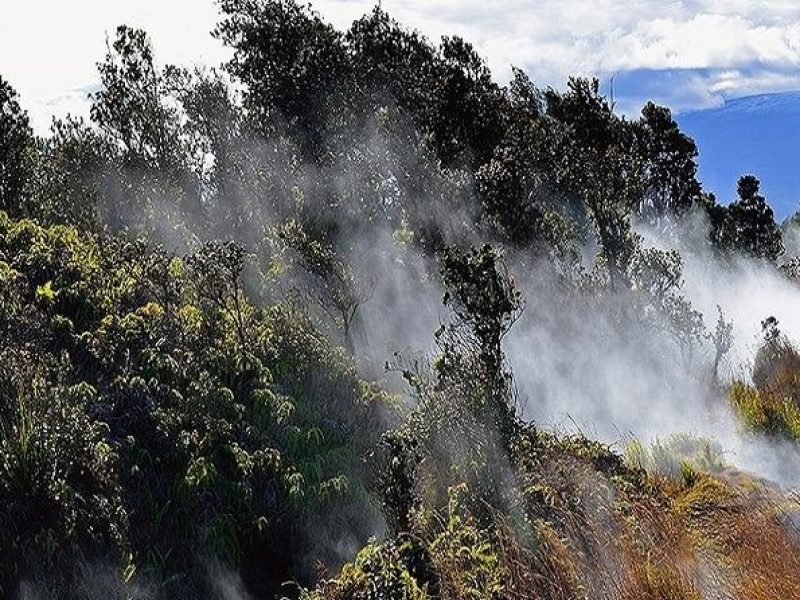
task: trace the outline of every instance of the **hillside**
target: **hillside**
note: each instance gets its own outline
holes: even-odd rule
[[[290,0],[223,0],[216,31],[234,58],[220,69],[159,66],[146,32],[120,25],[98,65],[100,81],[89,120],[57,119],[48,137],[35,136],[12,85],[0,77],[0,557],[0,597],[16,599],[459,599],[766,599],[800,597],[796,482],[800,481],[800,353],[797,349],[800,266],[791,228],[780,228],[756,177],[740,177],[732,203],[718,203],[697,177],[697,148],[666,108],[648,102],[635,120],[619,116],[594,79],[570,79],[564,91],[539,89],[521,70],[502,88],[467,41],[450,37],[435,45],[376,7],[345,31],[335,30],[310,8]]]

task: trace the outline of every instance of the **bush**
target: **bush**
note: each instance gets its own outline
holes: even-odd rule
[[[755,357],[753,369],[753,386],[739,381],[732,384],[729,391],[730,402],[749,430],[800,440],[800,355],[794,346],[779,330],[777,320],[771,317],[762,323],[764,334],[764,340]]]
[[[94,392],[89,386],[75,386],[68,388],[49,387],[38,377],[18,390],[16,399],[5,396],[0,431],[0,574],[0,587],[6,593],[12,593],[19,578],[50,572],[54,581],[67,581],[79,565],[75,560],[76,554],[89,559],[101,557],[121,560],[128,532],[127,515],[122,502],[122,492],[118,477],[118,457],[107,440],[107,427],[88,418],[84,408]]]
[[[6,372],[0,386],[5,405],[0,486],[4,501],[0,531],[7,586],[38,564],[44,569],[61,558],[98,555],[139,576],[182,586],[202,581],[208,559],[240,568],[256,589],[276,589],[291,575],[309,576],[305,555],[286,541],[311,546],[345,527],[365,542],[379,520],[364,487],[363,456],[380,435],[385,394],[359,378],[350,362],[298,312],[282,305],[258,309],[242,295],[242,257],[232,246],[206,246],[197,256],[180,259],[141,243],[85,234],[63,226],[45,228],[31,221],[13,221],[0,212],[0,258],[3,276],[0,341]],[[320,517],[323,507],[340,515],[334,522]],[[329,560],[321,544],[317,558]]]
[[[339,576],[334,580],[326,582],[319,590],[304,595],[304,600],[381,600],[385,599],[408,600],[424,600],[434,597],[429,594],[425,584],[419,582],[412,572],[409,563],[412,555],[418,551],[413,541],[408,540],[381,544],[373,543],[360,550],[354,562],[344,566]]]

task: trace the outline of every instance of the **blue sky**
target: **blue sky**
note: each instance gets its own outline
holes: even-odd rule
[[[705,188],[714,191],[720,200],[726,202],[735,197],[736,181],[742,173],[753,173],[762,181],[762,192],[773,207],[779,221],[800,209],[800,117],[800,92],[786,92],[731,100],[721,108],[684,113],[678,116],[680,126],[696,140],[700,151],[699,174]]]
[[[634,116],[643,102],[650,98],[681,112],[722,107],[727,99],[800,89],[800,0],[383,0],[382,6],[398,20],[434,39],[446,34],[459,34],[475,44],[501,82],[507,81],[512,65],[524,68],[538,85],[561,87],[568,75],[598,76],[609,90],[612,78],[617,109]],[[0,21],[0,72],[17,88],[38,132],[46,132],[52,115],[88,114],[86,95],[97,83],[95,63],[104,53],[106,35],[122,22],[149,30],[159,59],[164,63],[191,64],[216,64],[226,59],[227,51],[208,34],[218,18],[214,0],[25,0],[0,0],[4,4]],[[373,0],[318,0],[313,7],[341,29],[375,5]],[[702,171],[708,152],[703,152],[703,138],[699,136]],[[725,126],[726,120],[710,120],[718,126]]]

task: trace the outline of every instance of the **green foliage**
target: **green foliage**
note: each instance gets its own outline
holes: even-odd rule
[[[752,175],[744,175],[739,179],[737,187],[738,198],[723,211],[721,217],[716,219],[716,229],[712,233],[718,240],[721,247],[734,250],[748,256],[759,259],[766,259],[774,263],[783,252],[782,232],[775,222],[773,211],[759,191],[760,181]]]
[[[322,241],[313,238],[295,220],[289,220],[278,228],[277,235],[281,243],[289,253],[288,260],[290,264],[298,264],[305,278],[295,273],[300,288],[314,304],[318,305],[334,322],[342,330],[345,346],[350,353],[354,353],[353,330],[356,323],[360,306],[369,299],[372,291],[372,284],[363,277],[357,277],[349,267],[338,257],[334,248]]]
[[[790,340],[781,333],[777,319],[770,317],[762,322],[763,341],[755,357],[753,367],[753,381],[758,389],[767,392],[790,398],[797,402],[800,402],[800,354]]]
[[[285,119],[295,136],[306,159],[322,159],[328,151],[327,136],[336,123],[336,114],[328,121],[329,114],[344,107],[348,60],[341,34],[311,11],[291,0],[268,1],[260,0],[226,0],[220,4],[224,17],[214,33],[235,51],[228,70],[247,86],[245,101],[260,131],[267,133],[275,132],[279,119]]]
[[[453,319],[435,334],[439,351],[428,371],[418,364],[401,370],[415,392],[417,404],[401,429],[384,437],[378,464],[377,490],[386,509],[389,525],[397,531],[410,531],[423,499],[432,499],[435,507],[446,498],[450,484],[465,481],[473,492],[474,507],[479,516],[487,518],[492,507],[508,508],[513,502],[514,490],[508,488],[509,450],[520,425],[514,403],[511,375],[506,366],[501,342],[521,310],[521,298],[499,254],[488,246],[465,251],[452,247],[445,252],[442,261],[442,277],[448,287],[442,302],[453,309]]]
[[[18,370],[22,357],[5,350],[3,362],[11,368],[4,383],[4,408],[0,417],[0,550],[0,590],[13,590],[15,578],[42,570],[57,573],[73,568],[76,551],[96,558],[110,551],[118,557],[125,546],[128,528],[117,471],[118,457],[107,437],[108,427],[87,417],[86,409],[94,394],[93,387],[86,385],[48,387],[41,374]],[[29,362],[20,369],[32,367]]]
[[[39,564],[71,567],[70,557],[110,551],[121,561],[122,551],[129,548],[137,573],[165,578],[180,572],[197,578],[206,555],[262,573],[265,587],[278,585],[286,575],[254,560],[285,548],[282,541],[307,512],[311,522],[320,504],[370,507],[357,482],[362,479],[360,457],[380,434],[377,412],[383,394],[357,379],[351,366],[297,316],[283,308],[259,309],[248,303],[241,290],[242,249],[234,245],[210,244],[183,261],[135,242],[84,235],[65,227],[43,228],[30,221],[15,222],[0,213],[0,254],[7,268],[2,287],[1,341],[8,371],[2,389],[5,405],[0,486],[5,499],[1,533],[11,537],[2,545],[7,587]]]
[[[93,96],[92,120],[123,149],[125,160],[135,162],[140,166],[168,167],[177,157],[178,141],[175,137],[177,126],[177,113],[164,105],[163,98],[165,81],[155,67],[152,47],[145,31],[124,26],[120,26],[103,62],[98,64],[102,88]]]
[[[303,600],[321,600],[325,598],[340,600],[380,600],[387,598],[402,600],[425,600],[431,597],[425,585],[417,580],[409,566],[417,545],[412,539],[382,544],[373,543],[360,550],[354,562],[344,566],[339,576],[334,580],[326,582],[320,590],[302,595]]]
[[[505,368],[501,342],[522,309],[521,296],[499,255],[489,245],[465,252],[453,247],[445,252],[442,263],[442,274],[447,290],[443,299],[444,306],[451,306],[456,318],[456,322],[437,333],[442,352],[436,363],[440,386],[453,385],[470,370],[482,389],[470,400],[474,403],[469,409],[478,421],[485,419],[500,433],[502,439],[508,440],[515,424],[514,407],[510,405],[511,375]]]
[[[682,258],[676,250],[664,251],[652,248],[638,250],[631,258],[628,269],[628,275],[634,295],[634,304],[640,309],[642,318],[654,329],[663,328],[675,339],[688,363],[691,365],[693,349],[701,343],[705,331],[702,314],[694,309],[689,301],[680,294],[682,283]]]
[[[442,586],[449,590],[454,597],[475,600],[502,598],[506,590],[509,574],[500,558],[498,550],[488,531],[480,528],[475,518],[464,509],[460,496],[467,491],[465,486],[449,489],[449,498],[446,519],[443,530],[431,543],[430,550],[439,571]]]
[[[568,91],[562,94],[549,90],[545,97],[548,115],[565,125],[557,129],[549,169],[557,184],[567,193],[580,199],[594,226],[594,231],[608,268],[608,274],[612,288],[626,284],[626,270],[636,245],[636,237],[631,230],[631,215],[643,197],[646,183],[643,170],[645,158],[633,150],[636,144],[636,131],[623,119],[615,115],[609,102],[600,94],[598,81],[572,78],[568,83]]]
[[[337,578],[326,582],[314,593],[308,594],[305,598],[358,599],[397,598],[417,599],[444,597],[478,600],[502,598],[506,592],[509,573],[501,561],[499,549],[490,531],[481,528],[476,520],[463,505],[462,497],[469,493],[464,485],[448,489],[448,503],[441,516],[441,522],[428,542],[407,533],[382,544],[373,543],[360,551],[352,564],[345,565]]]
[[[639,123],[641,151],[646,158],[646,191],[638,209],[639,214],[651,219],[670,214],[682,215],[701,202],[701,186],[697,179],[697,147],[692,139],[680,131],[668,108],[649,102],[642,109]]]
[[[418,468],[422,458],[418,450],[419,442],[409,429],[386,432],[382,437],[378,450],[370,455],[370,461],[379,469],[375,477],[374,487],[381,500],[382,510],[388,526],[395,533],[407,532],[412,530],[413,513],[420,505],[419,491],[417,490]]]
[[[800,440],[800,410],[795,399],[761,391],[742,382],[734,382],[729,391],[730,400],[746,427],[753,432],[786,437],[793,440]]]
[[[43,223],[67,223],[85,229],[97,228],[99,218],[98,209],[101,205],[101,189],[106,165],[114,153],[112,142],[81,120],[69,117],[54,120],[48,138],[38,140],[38,155],[30,187],[32,200],[37,210],[31,215]]]
[[[755,432],[781,436],[794,440],[800,439],[800,355],[792,343],[781,333],[777,319],[770,317],[761,322],[764,338],[755,358],[752,375],[753,386],[737,380],[732,384],[729,391],[730,401],[748,429]]]

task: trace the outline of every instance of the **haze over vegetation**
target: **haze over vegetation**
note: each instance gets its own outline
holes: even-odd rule
[[[800,214],[778,223],[755,175],[742,173],[732,203],[720,203],[698,180],[695,143],[679,129],[669,109],[649,102],[635,118],[620,116],[595,80],[571,78],[563,91],[539,87],[520,69],[501,87],[468,41],[452,36],[433,43],[376,8],[341,32],[294,0],[223,0],[216,35],[233,55],[223,67],[160,66],[146,32],[120,25],[97,65],[101,86],[92,96],[90,119],[55,118],[49,136],[35,136],[11,83],[0,77],[0,593],[10,598],[579,599],[800,598],[796,486],[800,484]]]

